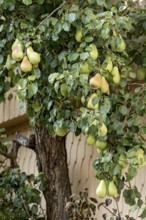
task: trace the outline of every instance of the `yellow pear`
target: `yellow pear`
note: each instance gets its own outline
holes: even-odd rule
[[[8,70],[10,70],[14,68],[14,66],[12,62],[11,55],[8,55],[7,57],[6,64],[5,65]]]
[[[97,94],[95,93],[93,93],[89,98],[87,104],[87,108],[92,109],[90,110],[94,110],[98,109],[99,105],[97,102],[94,106],[93,101],[94,100],[92,99],[97,98]]]
[[[121,153],[119,157],[119,163],[123,169],[126,168],[128,163],[127,158],[125,153]]]
[[[144,153],[143,149],[139,149],[136,151],[137,157],[138,163],[137,161],[138,165],[142,165],[144,163],[145,159]]]
[[[91,78],[89,84],[90,82],[90,86],[92,86],[94,88],[100,88],[101,86],[101,82],[102,76],[98,73],[93,77]]]
[[[61,127],[57,127],[55,130],[56,135],[62,137],[64,137],[67,133],[67,128]]]
[[[115,84],[119,84],[120,82],[120,75],[119,70],[117,66],[114,66],[112,72],[113,77],[113,81]]]
[[[107,134],[107,128],[105,124],[103,122],[99,130],[99,136],[103,137],[104,136]]]
[[[146,76],[146,69],[144,68],[139,68],[137,72],[136,77],[138,80],[144,80]]]
[[[80,73],[83,74],[89,74],[90,72],[89,65],[87,61],[83,62],[80,64]]]
[[[95,144],[97,148],[102,150],[106,149],[107,145],[107,143],[108,142],[104,141],[97,140],[95,143]]]
[[[32,68],[32,65],[28,59],[27,55],[26,57],[25,55],[21,63],[20,67],[23,72],[31,72]]]
[[[89,47],[91,48],[90,55],[92,59],[96,60],[98,57],[98,52],[97,48],[95,44],[90,44]]]
[[[102,76],[101,81],[101,89],[102,93],[106,93],[109,94],[109,85],[104,76]]]
[[[121,52],[125,51],[126,47],[126,44],[121,35],[119,33],[119,35],[116,42],[117,42],[116,48],[118,49],[115,49],[119,52]]]
[[[102,64],[103,69],[107,71],[111,72],[113,68],[113,65],[111,57],[108,56],[104,61]]]
[[[75,37],[76,41],[80,43],[82,39],[82,27],[81,27],[77,29],[76,32]]]
[[[108,195],[112,197],[118,196],[118,191],[116,186],[114,182],[112,181],[110,181],[108,185]]]
[[[105,180],[101,180],[96,190],[96,195],[101,198],[104,198],[106,196],[107,192],[107,188]]]
[[[37,65],[40,63],[41,59],[40,54],[34,51],[32,47],[30,45],[27,49],[27,55],[29,59],[29,61],[32,63],[30,64]]]
[[[94,145],[96,140],[94,135],[90,134],[87,136],[87,140],[86,140],[88,145]]]

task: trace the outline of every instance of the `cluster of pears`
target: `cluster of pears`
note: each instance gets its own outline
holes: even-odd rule
[[[21,61],[20,67],[23,72],[27,73],[32,71],[33,67],[36,68],[40,62],[41,60],[40,54],[34,51],[32,47],[30,46],[28,46],[26,50],[26,55],[23,50],[23,46],[19,39],[16,39],[12,46],[12,54],[7,56],[6,65],[6,67],[8,70],[13,69],[14,65],[15,62],[19,62]]]
[[[88,145],[94,145],[95,143],[96,148],[101,149],[99,150],[103,150],[106,149],[107,145],[107,142],[102,140],[99,140],[102,138],[106,136],[108,131],[108,130],[104,122],[102,122],[100,126],[98,125],[99,127],[98,136],[101,137],[97,139],[95,135],[91,134],[88,134],[86,141]],[[98,122],[96,123],[98,124]]]
[[[101,198],[103,198],[107,195],[111,197],[115,197],[118,196],[118,191],[116,185],[113,180],[107,183],[104,179],[102,179],[99,184],[96,190],[96,195]]]
[[[105,93],[109,94],[109,85],[105,77],[103,76],[99,73],[98,73],[93,77],[91,78],[89,83],[91,84],[89,85],[95,89],[101,89],[102,94],[103,93]]]
[[[114,66],[112,60],[110,56],[106,57],[107,58],[103,61],[102,65],[103,69],[111,73],[112,75],[113,82],[116,84],[119,84],[120,82],[121,77],[119,72],[119,68],[116,66]]]
[[[122,53],[120,52],[125,52],[126,48],[126,44],[122,36],[120,35],[122,34],[117,34],[115,30],[113,30],[113,36],[111,46],[113,51],[119,52]]]

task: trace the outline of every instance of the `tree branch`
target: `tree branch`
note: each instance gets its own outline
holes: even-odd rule
[[[13,159],[13,156],[9,153],[7,153],[0,149],[0,155],[1,155],[9,159]]]
[[[14,142],[18,143],[23,146],[33,150],[35,151],[35,144],[36,146],[35,139],[35,135],[33,134],[30,135],[29,138],[27,138],[23,136],[18,133],[15,134]]]

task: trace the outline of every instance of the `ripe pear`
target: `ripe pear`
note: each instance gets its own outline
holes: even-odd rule
[[[62,137],[64,137],[67,133],[67,128],[61,127],[57,127],[55,130],[56,135]]]
[[[95,144],[97,148],[102,150],[106,149],[107,145],[107,143],[108,142],[104,141],[97,140],[95,143]]]
[[[82,27],[81,27],[77,29],[76,32],[75,37],[76,41],[80,43],[82,39]]]
[[[111,57],[108,56],[104,61],[102,64],[103,69],[107,71],[111,72],[113,68],[113,65]]]
[[[62,83],[60,87],[61,95],[65,97],[66,95],[67,97],[67,87],[66,83],[63,83],[63,85]]]
[[[90,86],[92,86],[94,88],[100,88],[101,86],[101,82],[102,76],[98,73],[93,77],[91,78],[89,84],[90,82]]]
[[[104,137],[107,133],[107,128],[105,124],[103,122],[99,130],[99,136],[100,136]]]
[[[102,76],[101,81],[101,89],[102,93],[106,93],[109,94],[109,85],[104,76]]]
[[[108,194],[109,196],[114,197],[118,195],[118,191],[116,186],[114,182],[112,181],[110,181],[108,185]]]
[[[29,61],[32,63],[30,64],[37,65],[40,63],[41,59],[40,54],[34,51],[32,47],[30,45],[27,49],[27,55],[29,59]]]
[[[105,180],[101,180],[96,190],[96,195],[101,198],[104,198],[106,196],[107,192],[107,188]]]
[[[138,163],[137,161],[138,165],[142,165],[144,163],[145,159],[144,153],[143,149],[139,149],[136,151],[137,157]]]
[[[97,48],[95,44],[90,44],[89,46],[91,50],[90,53],[91,58],[95,60],[98,58],[98,52]]]
[[[17,61],[21,61],[23,59],[24,55],[22,45],[21,43],[17,38],[12,46],[12,58]]]
[[[91,134],[90,133],[87,137],[87,141],[86,139],[88,145],[94,145],[96,141],[95,136]]]
[[[144,68],[139,68],[137,72],[136,77],[138,80],[144,80],[146,76],[146,69]]]
[[[94,106],[93,103],[93,99],[97,97],[97,95],[98,94],[94,93],[89,97],[87,104],[87,108],[92,109],[90,110],[94,110],[98,109],[99,105],[97,102]]]
[[[115,49],[119,52],[121,52],[125,51],[126,47],[126,44],[121,35],[119,33],[119,35],[116,41],[117,43],[116,48],[118,49]]]
[[[25,55],[21,63],[20,67],[23,72],[30,72],[32,69],[32,65],[28,59],[27,55],[26,57]]]
[[[84,104],[85,104],[86,100],[85,96],[82,96],[81,99],[81,103]]]
[[[19,44],[21,44],[21,41],[20,43],[19,39],[16,38],[14,43],[13,43],[11,48],[13,51],[15,47]]]
[[[119,159],[119,163],[123,169],[127,167],[128,161],[127,163],[127,158],[125,153],[121,153],[123,154],[120,154]]]
[[[14,68],[14,65],[12,63],[11,55],[8,55],[7,57],[6,64],[5,65],[8,70],[10,70]]]
[[[86,62],[82,62],[80,65],[80,73],[83,74],[89,74],[90,72],[89,66],[88,62],[84,61]]]
[[[119,70],[117,66],[114,66],[112,72],[113,77],[113,81],[115,84],[119,84],[120,82],[120,75]]]

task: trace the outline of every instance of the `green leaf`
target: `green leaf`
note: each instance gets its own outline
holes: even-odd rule
[[[128,169],[128,173],[126,173],[126,181],[131,181],[137,174],[137,168],[130,166]]]
[[[38,89],[38,85],[36,84],[30,84],[27,86],[28,94],[29,99],[30,98],[37,93]]]
[[[22,1],[26,6],[27,4],[27,6],[32,4],[32,0],[22,0]]]
[[[36,79],[35,75],[30,75],[28,78],[29,81],[34,81]]]
[[[146,208],[145,208],[139,217],[143,219],[146,217]]]
[[[124,106],[120,106],[119,109],[120,113],[125,116],[126,114],[127,116],[128,111],[127,107],[123,105]]]
[[[79,54],[74,52],[70,53],[68,56],[68,60],[71,62],[76,60],[79,56]]]
[[[49,83],[52,84],[53,84],[55,80],[59,75],[59,74],[60,73],[56,72],[51,74],[50,75],[48,78]]]
[[[44,3],[44,0],[36,0],[39,5],[40,3],[40,5]]]
[[[41,110],[42,106],[42,104],[38,101],[34,101],[32,104],[32,106],[35,112],[37,112]]]

